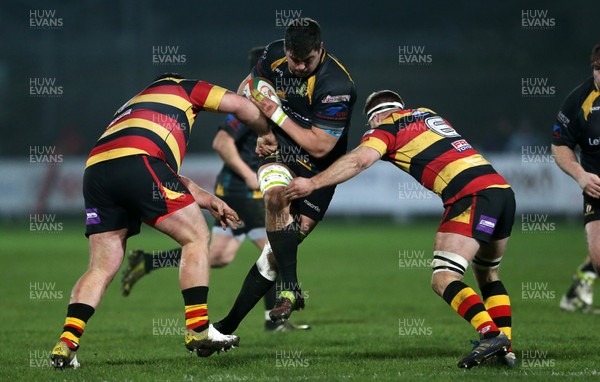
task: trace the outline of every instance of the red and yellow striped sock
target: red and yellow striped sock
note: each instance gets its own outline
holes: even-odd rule
[[[60,337],[60,340],[66,343],[69,349],[76,351],[79,347],[80,338],[90,317],[94,314],[95,309],[88,304],[74,303],[68,306],[67,316],[63,327],[63,331]]]
[[[491,338],[499,335],[499,330],[490,315],[485,308],[481,299],[472,288],[460,281],[453,281],[445,289],[443,295],[444,300],[462,317],[470,323],[480,334],[484,338]]]
[[[185,309],[186,327],[197,332],[201,332],[209,328],[209,324],[207,303],[208,287],[202,286],[194,287],[182,291],[183,297],[184,297]]]
[[[508,351],[512,351],[512,324],[511,305],[508,293],[500,279],[488,284],[481,288],[482,296],[484,300],[484,305],[489,314],[500,331],[506,334],[511,342],[511,347]]]

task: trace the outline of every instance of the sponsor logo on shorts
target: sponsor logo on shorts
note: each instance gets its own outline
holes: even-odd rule
[[[452,144],[452,145],[456,150],[460,152],[465,151],[472,148],[472,147],[466,140],[462,139],[450,143]]]
[[[86,209],[86,225],[91,225],[98,224],[102,223],[100,217],[97,212],[97,208],[89,208],[91,209]]]
[[[595,212],[593,206],[589,203],[585,203],[585,211],[584,216],[589,216],[594,214]]]
[[[308,201],[309,200],[304,200],[304,202],[307,206],[316,211],[319,212],[321,211],[320,207],[313,204]]]
[[[476,231],[477,230],[490,234],[494,233],[495,226],[497,222],[497,219],[483,215],[482,214],[476,227]]]

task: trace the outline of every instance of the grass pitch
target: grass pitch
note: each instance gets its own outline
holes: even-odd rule
[[[569,286],[571,274],[586,253],[582,226],[560,223],[535,231],[524,230],[517,222],[502,267],[502,276],[512,298],[514,349],[520,364],[514,369],[483,366],[466,371],[456,368],[457,361],[470,350],[476,332],[429,289],[430,271],[428,267],[436,222],[415,224],[371,223],[356,220],[351,223],[326,221],[301,245],[299,274],[307,299],[306,310],[292,314],[294,322],[312,324],[311,331],[284,333],[266,333],[263,329],[263,306],[260,302],[237,332],[241,339],[240,348],[204,359],[188,354],[183,346],[183,302],[178,286],[176,269],[156,271],[140,281],[128,298],[121,297],[119,289],[120,274],[116,277],[86,329],[77,357],[83,366],[77,370],[56,371],[50,368],[49,354],[61,331],[71,287],[88,263],[87,243],[81,224],[67,221],[53,232],[31,232],[27,223],[3,224],[2,229],[2,336],[0,380],[55,381],[266,381],[443,380],[500,378],[504,380],[597,380],[600,374],[598,315],[565,313],[558,309],[559,298]],[[228,311],[257,252],[251,244],[245,242],[234,262],[225,269],[213,270],[209,298],[209,313],[212,321],[221,318]],[[173,241],[145,226],[142,233],[130,240],[128,248],[168,249],[173,247]],[[473,276],[469,274],[465,281],[474,287]]]

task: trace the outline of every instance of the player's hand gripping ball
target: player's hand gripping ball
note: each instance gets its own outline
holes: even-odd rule
[[[243,89],[243,95],[247,98],[256,98],[256,96],[253,97],[253,91],[257,90],[264,96],[278,104],[276,105],[281,105],[281,101],[277,95],[275,90],[272,84],[268,79],[261,77],[257,77],[249,79],[245,82]]]

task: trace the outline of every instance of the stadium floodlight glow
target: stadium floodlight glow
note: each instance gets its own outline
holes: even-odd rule
[[[368,122],[369,122],[373,119],[375,115],[391,110],[396,109],[403,109],[404,105],[400,102],[386,102],[379,104],[371,109],[365,114],[367,114]]]

